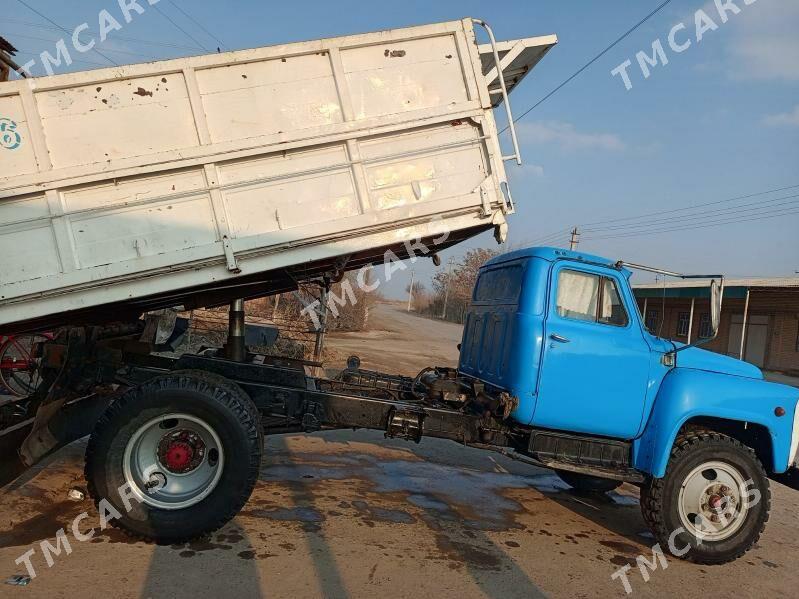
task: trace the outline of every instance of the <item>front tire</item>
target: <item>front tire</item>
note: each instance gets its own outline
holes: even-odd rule
[[[258,476],[263,445],[263,435],[257,410],[247,394],[237,385],[217,375],[196,371],[179,371],[155,378],[127,392],[110,406],[98,422],[87,449],[85,473],[89,491],[98,507],[104,498],[122,516],[111,520],[111,524],[138,538],[164,543],[185,542],[217,530],[234,517],[250,497]],[[120,489],[125,489],[128,499],[123,498]]]
[[[719,564],[732,561],[743,555],[756,543],[765,527],[770,511],[770,494],[769,483],[765,470],[752,449],[731,437],[711,431],[694,431],[678,436],[671,453],[665,478],[652,479],[642,486],[641,497],[642,513],[663,550],[677,557],[704,564]]]

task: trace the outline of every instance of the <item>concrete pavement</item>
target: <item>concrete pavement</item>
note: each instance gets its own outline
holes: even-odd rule
[[[200,542],[164,548],[132,541],[113,529],[97,532],[92,540],[81,543],[72,539],[71,554],[57,556],[49,569],[39,551],[39,542],[50,539],[84,509],[89,515],[80,528],[98,527],[97,515],[89,501],[70,502],[66,494],[71,485],[82,485],[82,443],[73,444],[44,467],[0,493],[0,578],[26,571],[13,561],[32,547],[38,552],[31,558],[38,575],[27,588],[0,586],[2,597],[157,597],[233,596],[240,599],[267,597],[408,597],[441,596],[509,598],[626,596],[621,583],[610,576],[641,553],[651,559],[651,540],[640,515],[635,488],[626,486],[607,497],[574,495],[551,473],[492,454],[437,440],[425,440],[419,445],[385,440],[375,432],[330,432],[310,436],[294,435],[269,437],[260,479],[252,498],[240,515],[220,532]],[[634,596],[707,596],[792,596],[799,583],[797,493],[774,482],[773,514],[764,538],[754,550],[733,564],[714,567],[699,566],[669,559],[667,570],[657,569],[645,583],[635,567],[629,574]]]

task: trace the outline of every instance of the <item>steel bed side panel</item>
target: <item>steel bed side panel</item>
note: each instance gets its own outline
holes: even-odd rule
[[[503,224],[512,207],[503,191],[506,180],[488,88],[470,19],[446,23],[94,71],[0,84],[0,117],[14,122],[15,147],[0,149],[0,325],[211,283],[233,281],[238,277],[412,239],[434,232]]]

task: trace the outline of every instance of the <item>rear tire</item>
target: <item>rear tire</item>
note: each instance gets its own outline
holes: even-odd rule
[[[257,409],[244,391],[237,385],[220,376],[198,371],[179,371],[155,378],[127,392],[111,405],[98,422],[87,447],[85,473],[89,491],[97,506],[104,498],[122,515],[109,523],[137,538],[163,543],[185,542],[219,529],[237,514],[250,497],[258,476],[263,446],[263,434]],[[126,489],[128,509],[119,488]]]
[[[769,483],[765,470],[752,449],[726,435],[704,429],[681,434],[676,440],[672,449],[665,478],[649,480],[641,489],[641,505],[644,518],[657,539],[662,549],[677,557],[703,564],[719,564],[735,560],[749,550],[758,540],[769,517],[770,499]]]
[[[614,490],[624,483],[618,480],[602,478],[574,472],[562,470],[556,470],[556,472],[561,479],[577,491],[589,493],[605,493]]]

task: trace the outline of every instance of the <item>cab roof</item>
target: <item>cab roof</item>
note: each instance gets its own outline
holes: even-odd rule
[[[577,251],[568,250],[561,248],[541,246],[543,247],[533,247],[516,250],[494,257],[485,264],[483,268],[494,266],[502,263],[520,259],[533,258],[538,258],[552,262],[556,260],[561,260],[565,259],[588,262],[613,267],[615,266],[616,261],[606,258]]]

